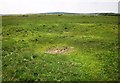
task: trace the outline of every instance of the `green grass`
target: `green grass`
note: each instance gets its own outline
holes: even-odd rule
[[[88,81],[92,80],[92,81],[96,80],[96,81],[100,80],[104,81],[111,80],[118,80],[118,67],[117,69],[118,63],[117,64],[118,58],[118,34],[117,17],[115,16],[94,16],[72,15],[66,15],[68,14],[60,16],[56,15],[28,15],[28,17],[25,17],[21,15],[11,16],[3,16],[2,18],[3,24],[2,35],[3,33],[2,46],[2,80],[5,81],[60,81]],[[64,47],[68,47],[73,49],[66,51],[68,52],[57,54],[52,54],[46,53],[46,49],[47,50],[51,48],[61,48]]]

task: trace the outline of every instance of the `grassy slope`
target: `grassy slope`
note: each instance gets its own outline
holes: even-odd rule
[[[58,80],[67,80],[65,81],[72,80],[117,80],[118,71],[117,66],[117,48],[118,36],[117,17],[103,16],[91,16],[69,15],[65,15],[61,16],[53,15],[29,15],[28,17],[24,17],[19,15],[20,16],[3,16],[3,43],[2,47],[3,49],[3,53],[2,57],[3,63],[2,67],[3,71],[2,70],[3,81],[24,80]],[[45,53],[45,50],[52,47],[63,47],[61,46],[73,47],[73,51],[63,54],[49,54]]]

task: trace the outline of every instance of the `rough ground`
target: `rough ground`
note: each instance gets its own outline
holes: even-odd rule
[[[63,47],[61,48],[49,48],[46,52],[46,53],[53,54],[64,54],[71,51],[72,50],[74,50],[72,48],[74,47]]]

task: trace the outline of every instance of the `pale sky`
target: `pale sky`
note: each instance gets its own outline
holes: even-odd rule
[[[0,0],[0,14],[18,14],[33,13],[37,13],[54,12],[62,12],[79,13],[100,13],[111,12],[118,13],[118,1],[120,0],[82,0],[84,1],[76,0]]]

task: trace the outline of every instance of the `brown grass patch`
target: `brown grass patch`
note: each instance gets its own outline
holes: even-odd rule
[[[46,52],[46,53],[53,54],[64,54],[70,51],[71,49],[72,48],[74,47],[64,47],[59,48],[55,47],[57,48],[53,47],[55,48],[48,48]]]

